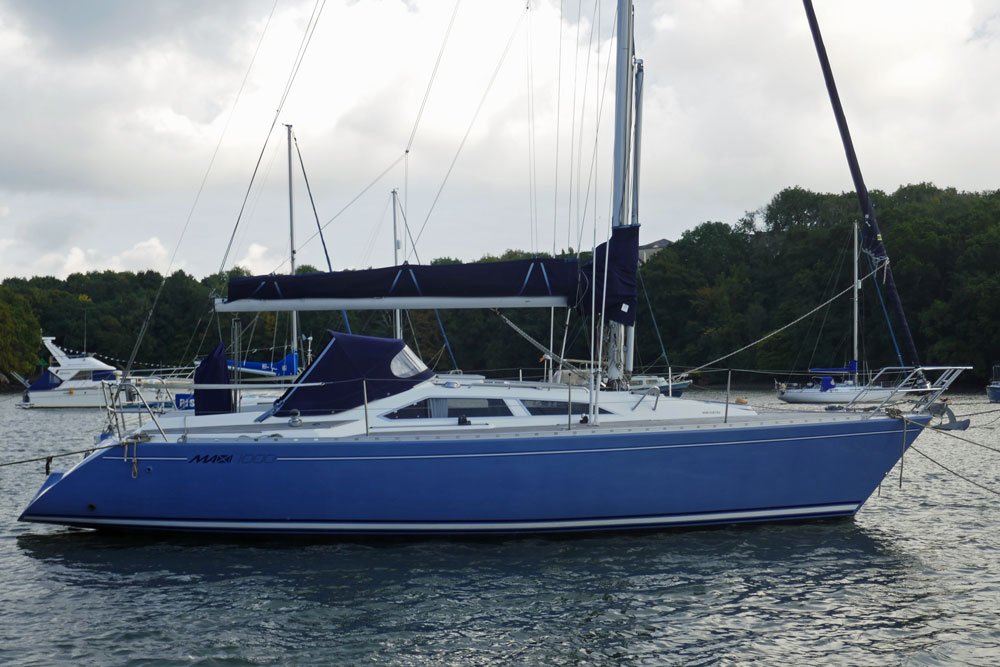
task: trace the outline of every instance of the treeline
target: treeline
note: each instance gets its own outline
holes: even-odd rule
[[[741,347],[790,322],[851,285],[852,223],[861,218],[854,193],[822,194],[791,187],[776,195],[768,205],[731,224],[706,221],[642,264],[637,327],[637,367],[661,373],[666,369],[665,353],[675,371],[704,364]],[[1000,191],[970,193],[921,184],[903,187],[891,194],[871,192],[902,300],[923,364],[974,364],[975,370],[963,378],[972,385],[986,381],[993,361],[1000,359]],[[220,340],[231,341],[232,317],[213,314],[210,298],[224,294],[227,276],[215,275],[198,280],[180,271],[166,278],[152,271],[138,273],[105,271],[71,275],[64,280],[47,277],[5,279],[0,287],[0,369],[31,373],[40,355],[39,332],[57,337],[57,343],[69,349],[94,351],[120,365],[132,355],[140,329],[147,329],[134,356],[141,366],[189,366]],[[506,326],[496,314],[480,310],[409,311],[403,337],[437,370],[489,371],[508,376],[541,374],[541,352]],[[851,303],[844,296],[802,322],[722,363],[722,367],[772,372],[845,364],[851,357]],[[863,357],[872,368],[899,364],[875,282],[867,280],[860,300]],[[287,351],[289,331],[287,314],[242,314],[243,343],[257,360],[278,359]],[[327,329],[375,335],[391,335],[389,312],[352,312],[346,325],[341,313],[301,313],[301,332],[314,337],[313,350],[317,352]],[[556,311],[554,333],[557,351],[566,335],[570,357],[589,357],[588,329],[574,313],[564,333],[564,313]],[[504,313],[530,335],[548,346],[550,335],[549,310],[518,310]],[[523,257],[524,253],[509,251],[480,262]]]

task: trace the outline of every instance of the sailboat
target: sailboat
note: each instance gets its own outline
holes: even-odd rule
[[[787,403],[800,404],[828,404],[883,403],[895,393],[894,387],[877,385],[860,380],[858,364],[859,354],[859,321],[858,294],[860,285],[858,267],[859,254],[858,241],[858,227],[855,223],[853,235],[853,288],[852,309],[853,357],[847,366],[834,368],[809,368],[810,373],[815,373],[807,383],[775,382],[777,398]]]
[[[903,353],[897,348],[899,367],[881,369],[864,387],[857,379],[857,290],[858,286],[857,265],[859,254],[856,246],[854,254],[854,359],[851,367],[839,369],[816,369],[824,374],[814,378],[811,386],[794,388],[778,385],[778,397],[786,402],[835,403],[849,403],[875,402],[882,405],[901,395],[917,393],[930,386],[921,368],[919,358],[896,285],[876,216],[860,167],[813,6],[811,0],[803,0],[804,6],[831,103],[863,217],[862,248],[884,281],[887,297],[896,315],[909,363],[904,362]],[[902,377],[894,387],[877,387],[876,380],[892,375]],[[853,378],[841,385],[836,385],[830,372],[853,374]],[[886,314],[894,342],[895,337]],[[855,243],[859,236],[855,231]]]
[[[230,412],[224,358],[203,362],[199,391],[215,391],[218,401],[197,399],[195,415],[168,414],[132,431],[111,430],[98,449],[69,470],[52,472],[19,518],[25,521],[104,529],[285,534],[485,534],[632,529],[850,516],[857,512],[931,418],[927,409],[958,373],[945,368],[932,394],[921,396],[904,420],[879,411],[831,413],[759,412],[748,406],[690,400],[628,390],[630,328],[635,322],[638,225],[628,223],[627,147],[639,137],[632,119],[630,87],[641,90],[641,63],[633,55],[631,2],[619,0],[615,124],[613,226],[610,239],[596,249],[594,263],[581,267],[575,259],[541,258],[476,265],[405,265],[357,271],[233,278],[218,311],[522,307],[581,307],[594,322],[607,321],[614,346],[605,376],[598,365],[588,384],[497,381],[471,376],[435,376],[402,340],[329,332],[329,342],[293,385],[264,412]]]

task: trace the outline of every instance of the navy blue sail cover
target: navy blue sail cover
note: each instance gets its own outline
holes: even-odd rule
[[[585,313],[589,313],[592,305],[590,287],[593,282],[597,287],[596,311],[595,318],[601,315],[601,295],[606,294],[603,302],[607,304],[605,318],[626,325],[634,325],[638,300],[637,295],[637,282],[639,225],[614,227],[609,241],[598,246],[594,261],[587,263],[580,272],[581,284],[581,298],[579,302],[581,308]],[[604,285],[605,257],[607,253],[607,285],[605,294]],[[594,269],[596,263],[596,281]]]
[[[195,385],[202,384],[229,384],[229,375],[224,345],[221,341],[208,356],[204,358],[195,370],[194,379]],[[226,389],[199,389],[194,390],[195,400],[195,414],[199,415],[228,413],[233,411],[232,392]]]
[[[405,391],[433,376],[433,372],[427,369],[406,347],[402,340],[355,335],[329,331],[331,341],[312,364],[302,373],[296,385],[287,390],[275,403],[273,414],[280,417],[298,415],[318,415],[334,413],[363,405],[366,391],[369,402]],[[324,383],[319,386],[299,386],[311,383]]]
[[[498,262],[446,265],[404,265],[363,270],[291,275],[272,275],[231,278],[229,282],[228,302],[242,299],[276,299],[414,297],[566,296],[573,304],[577,289],[578,261],[574,258],[535,258]]]
[[[809,371],[817,373],[837,373],[854,374],[858,372],[858,364],[857,360],[851,360],[846,367],[836,368],[810,368]]]
[[[449,265],[404,265],[361,270],[289,275],[270,275],[230,278],[227,302],[232,303],[243,299],[266,300],[305,299],[357,299],[395,297],[462,297],[466,298],[559,296],[565,298],[568,306],[582,308],[585,314],[590,314],[591,306],[590,286],[594,279],[593,262],[581,268],[576,258],[534,258],[519,260]],[[601,314],[605,261],[609,245],[607,294],[605,315],[608,319],[628,325],[634,325],[637,305],[638,225],[613,228],[610,241],[599,246],[596,251],[597,317]]]

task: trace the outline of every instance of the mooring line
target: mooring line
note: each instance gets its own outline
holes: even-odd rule
[[[124,443],[114,443],[116,444],[91,447],[86,449],[49,455],[28,459],[4,462],[0,462],[0,467],[6,467],[10,466],[44,461],[48,464],[55,458],[63,457],[82,454],[88,454],[96,451],[110,449],[121,446]]]
[[[919,454],[944,470],[969,483],[987,492],[1000,496],[1000,492],[985,486],[953,470],[911,445],[909,449]],[[905,424],[909,423],[919,426],[926,431],[929,428],[943,434],[948,435],[966,443],[975,445],[1000,454],[1000,450],[956,435],[948,431],[938,430],[907,418],[898,413],[892,415],[902,420]],[[900,462],[902,465],[902,456]]]
[[[1000,496],[1000,492],[985,486],[949,468],[921,451],[912,445],[908,448],[919,454],[946,471],[983,490],[996,495]]]
[[[956,415],[956,418],[963,418],[968,417],[979,416],[987,414],[993,414],[1000,413],[1000,409],[989,410],[980,412],[972,413],[961,415]]]
[[[935,431],[954,438],[964,442],[970,444],[992,451],[996,453],[1000,453],[1000,449],[994,448],[957,435],[950,431],[945,430],[933,429],[933,427],[925,426],[922,425],[917,422],[910,420],[905,417],[900,417],[904,420],[920,426],[926,430],[927,428],[931,428]]]

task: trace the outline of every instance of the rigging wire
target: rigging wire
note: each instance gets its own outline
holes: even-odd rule
[[[412,148],[419,125],[442,59],[455,19],[457,15],[461,0],[456,0],[451,16],[429,80],[407,143],[404,151],[407,155]]]
[[[269,182],[276,162],[281,151],[281,144],[276,142],[270,149],[270,153],[261,178],[258,178],[254,186],[244,217],[247,221],[255,219],[256,213],[265,193],[265,183]],[[251,235],[251,225],[245,223],[239,230],[234,241],[232,255],[237,256],[242,253],[248,239]],[[283,255],[288,256],[289,252],[287,250]],[[251,240],[250,245],[254,245]]]
[[[404,153],[405,158],[404,165],[404,195],[403,208],[405,211],[408,207],[409,155],[419,125],[442,59],[461,1],[456,0],[448,26],[437,57],[412,129]]]
[[[553,219],[552,256],[556,257],[556,245],[558,210],[558,193],[559,171],[560,143],[561,109],[562,69],[563,45],[563,18],[564,0],[560,0],[560,10],[558,26],[558,43],[556,116],[555,137],[553,192]]]
[[[600,126],[607,90],[607,84],[610,71],[610,65],[613,60],[610,55],[605,68],[604,80],[601,86],[601,93],[597,101],[597,106],[595,118],[595,133],[590,167],[588,171],[588,179],[583,213],[579,223],[578,247],[582,244],[582,237],[584,222],[589,207],[591,184],[596,175],[600,132]],[[616,29],[617,17],[611,28],[613,34]],[[594,187],[594,200],[597,201],[596,186],[595,182]],[[582,126],[581,128],[581,146],[582,144]],[[596,224],[596,209],[595,211],[595,226]]]
[[[641,270],[637,272],[650,316],[657,339],[661,348],[661,353],[668,368],[670,364],[662,337],[654,315],[649,295],[645,285]],[[655,364],[655,360],[651,363]]]
[[[692,369],[689,373],[693,373],[712,366],[719,362],[729,358],[759,344],[768,339],[809,317],[823,308],[833,301],[853,290],[853,285],[838,293],[812,310],[789,323],[738,349],[708,363]],[[881,267],[875,267],[877,268],[862,278],[862,280],[876,274]]]
[[[575,56],[574,61],[573,102],[571,116],[572,122],[570,136],[570,163],[568,171],[569,179],[567,190],[567,246],[572,248],[573,181],[573,164],[575,155],[576,113],[579,67],[579,50],[582,9],[582,0],[578,0],[578,6],[576,39],[574,45]],[[580,244],[577,243],[577,256],[580,256]]]
[[[582,153],[585,109],[590,77],[590,56],[592,52],[597,21],[599,0],[595,0],[594,7],[594,14],[591,24],[587,52],[587,58],[585,63],[582,99],[580,109],[580,118],[578,143],[581,148],[577,153],[576,175],[576,209],[578,233],[578,247],[582,246],[582,235],[585,222],[586,212],[581,213],[580,199],[581,195],[582,167]],[[588,193],[589,191],[589,180],[588,182]],[[596,246],[596,235],[595,237],[595,248]]]
[[[532,19],[529,0],[526,4],[526,74],[528,125],[528,184],[530,243],[532,254],[538,254],[538,234],[537,185],[535,133],[534,84],[533,76],[532,39]]]
[[[385,223],[389,209],[392,204],[391,194],[386,200],[376,224],[370,226],[370,231],[368,239],[365,244],[358,266],[362,267],[366,266],[370,266],[370,260],[376,244],[380,236],[382,228]]]
[[[238,229],[257,174],[275,127],[289,95],[293,84],[318,23],[319,18],[325,6],[326,0],[316,0],[295,59],[280,100],[262,146],[249,183],[228,244],[220,266],[219,273],[223,273]]]
[[[831,291],[835,282],[835,277],[839,275],[843,266],[847,248],[852,247],[854,230],[852,226],[851,233],[847,246],[841,248],[841,252],[838,257],[835,269],[830,274],[827,280],[827,284],[823,291],[823,297]],[[830,311],[830,305],[824,311],[817,334],[807,367],[813,366],[816,354]]]
[[[562,71],[563,39],[563,18],[564,0],[560,0],[560,12],[557,26],[558,34],[558,55],[556,88],[557,94],[554,162],[553,179],[552,257],[556,257],[557,253],[556,245],[557,241],[558,199],[560,138]],[[552,307],[550,314],[549,349],[554,349],[555,337],[555,308]],[[554,377],[552,361],[546,358],[545,363],[546,377],[551,381]]]
[[[375,185],[402,161],[404,165],[404,185],[403,208],[404,213],[408,205],[408,180],[409,168],[408,161],[424,111],[436,78],[460,6],[462,0],[456,0],[451,16],[420,106],[404,151],[353,198],[332,217],[320,227],[319,234],[335,221]],[[299,249],[303,248],[315,238],[318,234],[313,234],[300,244]],[[284,266],[283,262],[276,270]]]
[[[371,181],[354,197],[346,204],[332,217],[320,227],[320,231],[324,230],[344,213],[375,185],[398,165],[405,158],[405,152],[396,158],[381,172]],[[314,233],[302,243],[300,244],[299,249],[303,248],[317,236],[321,233],[319,231]],[[275,272],[282,267],[289,260],[285,260],[275,268]]]
[[[318,230],[319,237],[322,243],[325,258],[328,266],[328,270],[332,272],[332,266],[324,236],[323,236],[319,218],[307,175],[303,160],[296,136],[293,130],[292,135],[307,191]]]
[[[233,117],[236,108],[244,90],[249,77],[277,6],[278,0],[275,0],[262,31],[229,113],[195,197],[169,262],[167,269],[141,327],[125,370],[126,375],[131,369],[165,284],[187,231],[216,159]]]
[[[500,58],[491,76],[484,92],[454,156],[447,170],[444,178],[432,202],[424,221],[421,226],[414,243],[419,241],[454,168],[475,123],[482,109],[486,99],[507,56],[514,39],[527,13],[527,9],[520,16],[504,48]],[[410,253],[415,252],[415,247],[411,247]]]

